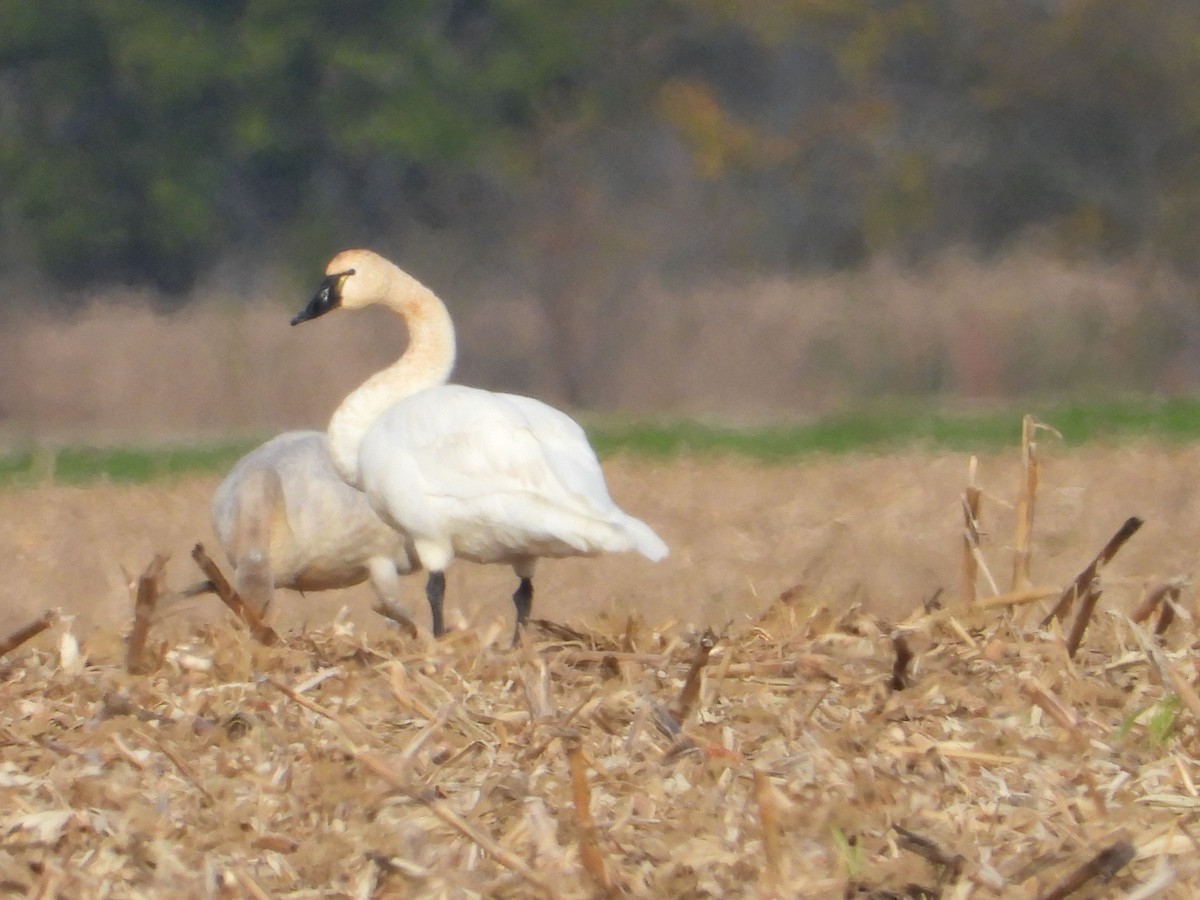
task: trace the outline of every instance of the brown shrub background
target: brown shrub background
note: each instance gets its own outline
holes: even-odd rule
[[[614,296],[579,295],[569,316],[546,317],[534,296],[489,294],[485,283],[438,286],[460,329],[457,381],[528,393],[565,405],[562,365],[570,363],[581,385],[572,405],[594,411],[666,416],[705,416],[741,422],[808,416],[866,400],[901,396],[956,401],[1122,390],[1181,392],[1200,382],[1200,331],[1189,285],[1151,263],[1069,263],[1026,250],[987,263],[954,253],[919,271],[880,261],[860,272],[711,284],[684,292],[645,282]],[[208,290],[176,314],[159,314],[148,294],[101,294],[85,312],[69,319],[32,304],[16,304],[0,317],[0,445],[75,440],[128,443],[249,433],[265,436],[287,427],[323,425],[339,399],[370,373],[399,355],[404,329],[383,310],[336,314],[295,329],[287,324],[311,288],[257,284],[250,294]],[[555,333],[554,323],[571,328],[566,336]],[[564,340],[574,348],[564,364]]]

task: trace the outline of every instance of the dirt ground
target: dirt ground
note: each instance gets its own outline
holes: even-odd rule
[[[747,620],[788,589],[802,584],[814,599],[861,604],[873,613],[900,619],[940,589],[952,593],[959,587],[961,500],[970,458],[962,453],[909,451],[895,454],[812,459],[783,467],[732,460],[657,462],[618,458],[605,463],[612,495],[625,509],[651,523],[671,546],[671,557],[657,565],[635,556],[543,562],[536,580],[534,615],[573,624],[605,613],[622,621],[632,612],[655,624],[672,618],[705,626]],[[177,588],[200,578],[189,551],[200,540],[223,562],[208,522],[207,505],[218,478],[200,477],[145,485],[45,486],[0,490],[0,559],[6,563],[0,586],[0,628],[11,628],[54,606],[76,617],[80,634],[100,625],[124,628],[132,608],[126,576],[137,576],[157,552],[170,553],[167,582]],[[1033,582],[1064,586],[1085,565],[1127,516],[1140,515],[1146,524],[1107,570],[1105,602],[1127,608],[1150,581],[1191,574],[1200,548],[1200,447],[1134,446],[1072,449],[1052,439],[1041,442],[1041,479],[1034,528]],[[979,460],[985,555],[1000,590],[1010,586],[1013,509],[1021,472],[1015,449]],[[507,569],[457,563],[448,574],[447,624],[485,623],[494,618],[511,619],[513,576]],[[376,626],[367,586],[306,596],[281,591],[274,614],[281,627],[328,624],[344,604],[363,627]],[[174,606],[166,622],[225,616],[216,598],[204,597]],[[411,578],[410,607],[427,623],[421,576]]]

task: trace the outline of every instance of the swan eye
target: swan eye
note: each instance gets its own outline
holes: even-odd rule
[[[333,301],[336,306],[340,306],[342,301],[342,293],[347,279],[355,274],[355,269],[349,269],[344,271],[330,274],[322,281],[322,290],[328,290],[331,292]]]

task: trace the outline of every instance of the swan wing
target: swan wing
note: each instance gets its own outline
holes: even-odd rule
[[[580,426],[564,414],[533,399],[453,385],[427,389],[397,403],[382,416],[364,439],[359,462],[368,496],[379,513],[415,534],[449,534],[458,554],[491,561],[517,555],[558,555],[634,549],[659,559],[666,549],[647,527],[618,509],[609,496],[600,466]]]
[[[405,456],[425,493],[464,500],[505,493],[533,493],[549,500],[600,513],[613,509],[599,464],[581,428],[567,416],[533,399],[457,386],[449,386],[425,390],[393,406],[364,441],[364,452],[376,456],[387,452],[391,457],[389,465],[401,462],[400,457]]]
[[[609,495],[601,466],[581,426],[564,413],[539,401],[521,395],[501,394],[500,398],[511,404],[523,425],[541,450],[542,458],[564,489],[582,499],[597,512],[610,512],[616,508]]]
[[[633,548],[655,562],[664,558],[670,553],[667,545],[648,525],[618,508],[609,495],[601,466],[581,426],[564,413],[539,401],[519,395],[500,395],[516,406],[545,455],[545,461],[563,486],[576,497],[583,499],[594,513],[616,527],[632,544]]]

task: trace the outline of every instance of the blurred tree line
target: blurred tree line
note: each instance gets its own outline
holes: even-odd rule
[[[183,293],[219,258],[251,251],[322,260],[335,248],[370,239],[393,248],[430,231],[448,234],[457,252],[525,268],[559,333],[581,335],[588,324],[566,299],[603,268],[613,285],[649,272],[670,282],[722,271],[771,272],[850,267],[883,250],[915,261],[953,242],[992,252],[1033,234],[1055,252],[1111,256],[1144,251],[1189,268],[1198,257],[1200,196],[1200,4],[1178,0],[1007,0],[997,4],[942,0],[590,0],[0,0],[0,262],[31,265],[66,286],[113,282],[149,283],[168,293]]]

